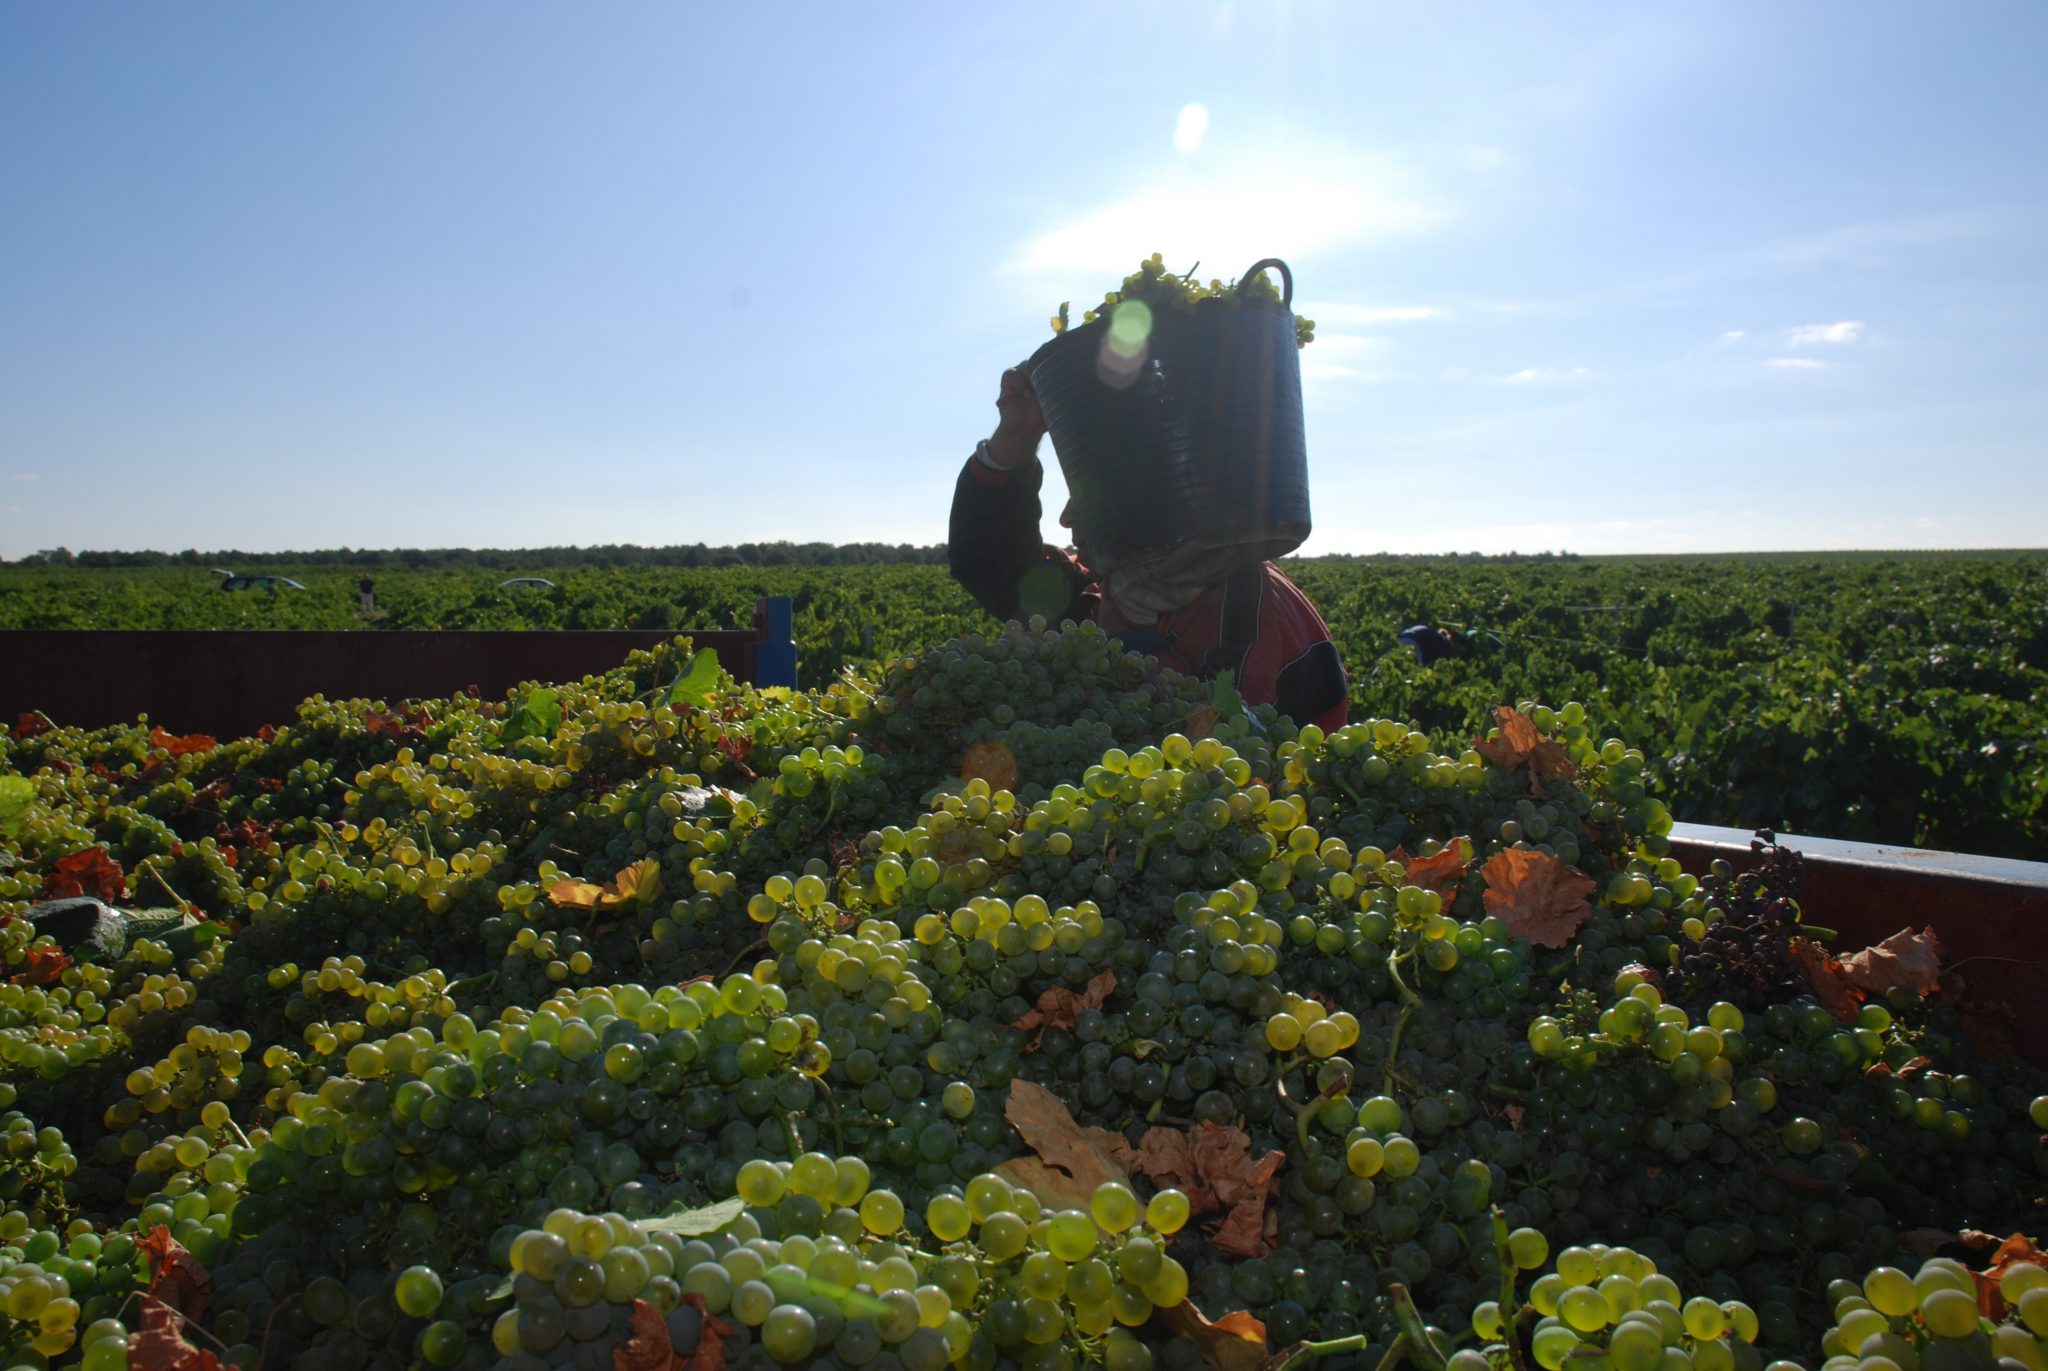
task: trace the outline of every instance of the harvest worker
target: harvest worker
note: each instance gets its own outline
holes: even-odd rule
[[[986,609],[1004,620],[1041,615],[1049,621],[1093,619],[1130,649],[1156,656],[1161,664],[1204,679],[1231,670],[1237,691],[1248,704],[1271,704],[1291,719],[1333,731],[1347,720],[1348,682],[1327,628],[1313,605],[1273,562],[1206,559],[1194,570],[1177,567],[1172,553],[1126,565],[1107,564],[1091,554],[1089,531],[1070,500],[1059,521],[1074,532],[1075,554],[1043,544],[1040,537],[1042,467],[1036,453],[1047,428],[1027,377],[1014,367],[1002,374],[997,402],[999,422],[991,437],[979,443],[956,482],[949,527],[949,557],[952,573]]]

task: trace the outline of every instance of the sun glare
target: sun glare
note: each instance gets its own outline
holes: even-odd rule
[[[1176,122],[1173,140],[1175,148],[1183,154],[1191,154],[1198,150],[1204,140],[1209,124],[1209,114],[1205,106],[1199,103],[1189,103],[1180,109]]]

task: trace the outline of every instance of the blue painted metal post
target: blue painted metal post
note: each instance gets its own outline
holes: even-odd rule
[[[756,649],[754,684],[760,686],[795,686],[797,682],[796,669],[796,646],[793,639],[793,606],[790,596],[762,597],[757,603],[756,626],[761,637]]]

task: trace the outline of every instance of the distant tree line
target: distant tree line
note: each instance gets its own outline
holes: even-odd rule
[[[515,570],[534,567],[563,568],[777,566],[904,564],[943,564],[947,559],[945,545],[792,543],[787,541],[713,547],[702,544],[649,547],[618,545],[516,549],[340,549],[260,553],[232,550],[167,552],[46,549],[20,558],[17,565],[122,568],[177,566],[244,568],[252,566],[333,566],[419,570]]]

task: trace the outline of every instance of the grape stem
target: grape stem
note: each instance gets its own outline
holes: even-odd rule
[[[790,1154],[792,1161],[804,1154],[806,1150],[801,1136],[793,1119],[788,1113],[778,1111],[780,1118],[784,1125],[788,1135],[791,1150]]]
[[[759,952],[771,949],[766,939],[760,939],[745,947],[733,958],[719,978],[721,982],[732,975],[746,958]]]
[[[1402,1335],[1408,1340],[1416,1363],[1427,1371],[1445,1371],[1446,1358],[1430,1337],[1428,1329],[1405,1283],[1394,1283],[1388,1291]]]
[[[1421,1002],[1415,992],[1408,987],[1401,976],[1399,966],[1402,954],[1395,952],[1388,955],[1386,967],[1389,978],[1403,1000],[1403,1007],[1395,1022],[1388,1044],[1383,1084],[1383,1093],[1392,1094],[1397,1078],[1396,1063],[1403,1032],[1413,1013]]]
[[[1393,1371],[1407,1354],[1409,1347],[1407,1337],[1404,1333],[1397,1335],[1376,1367],[1374,1371]]]
[[[1316,1111],[1308,1106],[1296,1104],[1287,1094],[1284,1077],[1276,1082],[1279,1099],[1293,1113],[1295,1122],[1295,1135],[1300,1146],[1305,1153],[1313,1155],[1320,1150],[1309,1135]]]
[[[465,995],[473,992],[481,992],[488,989],[497,982],[499,972],[494,971],[474,976],[463,978],[449,984],[445,993],[452,999],[459,993]]]
[[[139,865],[138,870],[146,871],[170,897],[176,907],[183,909],[190,907],[190,902],[176,892],[168,883],[155,866],[156,857],[152,856]]]
[[[823,1076],[813,1077],[813,1082],[824,1097],[835,1144],[835,1155],[845,1155],[845,1149],[839,1109],[834,1092]]]
[[[1262,1371],[1294,1371],[1316,1359],[1362,1351],[1369,1341],[1364,1333],[1315,1342],[1299,1342],[1285,1349],[1265,1365]]]
[[[1500,1286],[1499,1307],[1504,1326],[1502,1331],[1515,1371],[1530,1371],[1523,1356],[1518,1330],[1513,1326],[1514,1318],[1512,1311],[1516,1309],[1515,1288],[1518,1266],[1511,1249],[1509,1229],[1503,1207],[1496,1205],[1491,1208],[1492,1229],[1497,1262],[1500,1272]]]

